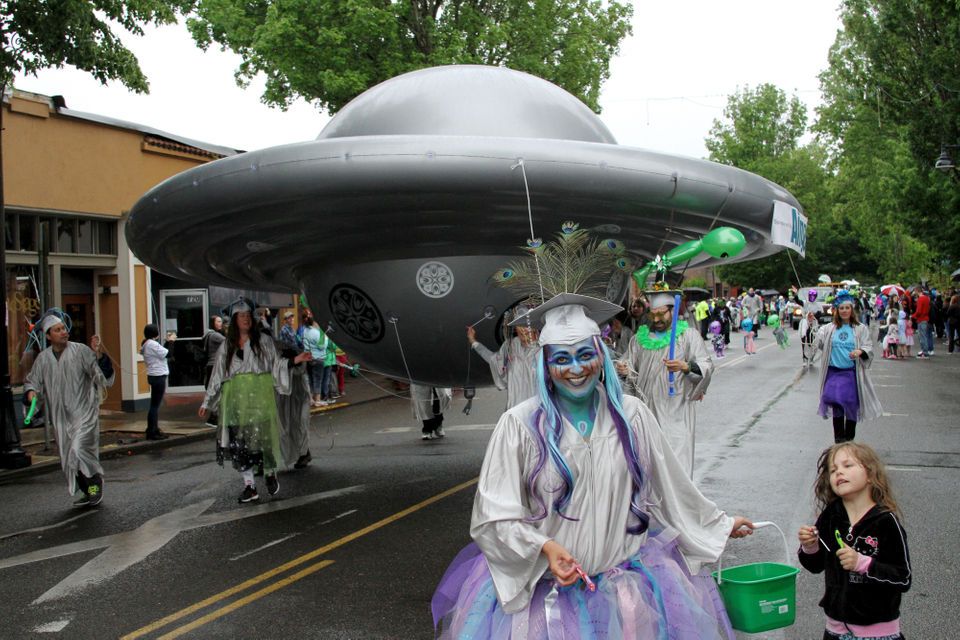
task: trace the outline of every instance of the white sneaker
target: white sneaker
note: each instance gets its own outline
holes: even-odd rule
[[[431,433],[423,433],[421,437],[422,440],[431,440],[435,438],[436,437],[434,433],[430,432]]]
[[[435,431],[434,433],[436,438],[442,438],[446,436],[442,427],[438,427]]]

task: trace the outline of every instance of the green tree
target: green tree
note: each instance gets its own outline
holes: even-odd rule
[[[843,26],[829,54],[829,67],[820,75],[824,98],[816,129],[831,151],[832,165],[838,177],[836,194],[841,215],[848,217],[880,264],[880,274],[889,279],[915,280],[946,262],[960,260],[960,183],[932,169],[942,143],[956,143],[960,137],[960,3],[937,0],[844,0],[839,10]]]
[[[117,79],[134,92],[148,92],[148,83],[133,54],[122,43],[113,30],[117,26],[131,33],[143,35],[143,25],[173,23],[179,13],[192,6],[189,0],[0,0],[0,95],[4,94],[17,73],[35,74],[41,69],[69,65],[88,72],[103,83]],[[27,460],[19,446],[19,436],[14,418],[10,382],[7,338],[5,332],[0,341],[0,431],[2,435],[2,456],[5,464],[20,465]],[[0,317],[6,317],[6,296],[5,251],[0,247]],[[3,192],[2,143],[0,139],[0,229],[6,229]],[[0,106],[0,135],[2,135],[2,106]]]
[[[789,97],[773,84],[762,84],[754,89],[748,87],[729,97],[723,120],[716,120],[705,143],[711,160],[735,166],[758,174],[788,189],[799,201],[809,219],[806,260],[785,250],[766,258],[724,265],[718,268],[719,276],[732,284],[784,290],[791,284],[813,282],[821,272],[855,275],[870,271],[874,266],[865,259],[851,228],[833,215],[830,187],[832,176],[827,170],[828,156],[826,149],[819,144],[800,145],[800,139],[806,133],[807,109],[796,96]]]
[[[600,88],[609,75],[609,61],[618,51],[621,40],[630,33],[631,4],[612,0],[350,0],[199,0],[188,26],[198,46],[205,49],[215,43],[240,55],[244,59],[234,75],[241,87],[262,72],[267,80],[262,101],[282,108],[301,97],[332,113],[371,86],[405,72],[436,65],[475,64],[504,66],[537,75],[567,89],[597,112]]]

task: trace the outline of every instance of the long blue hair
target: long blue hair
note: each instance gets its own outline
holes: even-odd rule
[[[570,502],[574,485],[573,474],[559,447],[564,426],[553,390],[546,361],[545,349],[541,349],[538,359],[536,375],[540,405],[527,426],[538,449],[538,460],[526,481],[528,493],[539,506],[538,514],[530,517],[530,522],[544,519],[548,513],[547,498],[536,490],[536,482],[549,459],[560,475],[562,482],[561,486],[546,488],[547,492],[556,494],[550,507],[563,518],[570,520],[578,520],[563,513]],[[594,346],[603,359],[603,382],[606,393],[608,410],[613,419],[633,483],[630,511],[636,516],[638,523],[627,528],[628,533],[640,534],[646,531],[649,525],[649,517],[643,509],[644,472],[640,459],[638,443],[624,416],[622,402],[623,392],[610,354],[598,336],[593,336]]]

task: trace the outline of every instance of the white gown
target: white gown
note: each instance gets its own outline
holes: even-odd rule
[[[669,346],[656,350],[645,350],[635,338],[631,341],[623,358],[632,370],[626,377],[623,387],[624,393],[640,397],[652,411],[665,434],[675,455],[692,478],[695,450],[696,400],[701,400],[709,387],[714,366],[699,333],[693,329],[689,328],[677,336],[675,358],[696,363],[701,373],[675,373],[675,394],[670,397],[668,371],[662,361],[669,357]]]
[[[101,392],[113,384],[116,375],[106,378],[98,365],[95,352],[85,345],[69,341],[58,359],[50,346],[39,354],[24,384],[24,391],[34,391],[44,399],[47,420],[55,430],[62,468],[66,477],[69,495],[77,492],[76,475],[78,471],[88,478],[104,472],[99,460],[99,409],[102,397]]]
[[[564,546],[591,576],[609,570],[633,556],[647,539],[647,534],[629,534],[626,526],[638,524],[629,509],[633,487],[619,439],[607,409],[605,394],[602,390],[593,433],[585,440],[566,420],[559,447],[575,478],[573,494],[564,514],[579,521],[566,520],[551,510],[544,519],[531,522],[524,519],[539,513],[539,504],[528,495],[525,481],[538,460],[537,446],[527,425],[540,403],[534,398],[504,412],[488,444],[475,499],[471,523],[471,535],[485,556],[501,604],[505,613],[516,613],[527,607],[538,581],[548,570],[548,562],[540,549],[549,538]],[[675,539],[691,573],[698,573],[703,563],[716,561],[724,548],[734,521],[699,492],[671,450],[652,413],[636,398],[623,396],[624,414],[636,435],[646,486],[646,508],[652,529],[664,529],[665,539]],[[538,479],[537,488],[545,497],[549,509],[553,494],[543,488],[559,486],[559,477],[549,459]]]
[[[540,348],[536,343],[524,347],[520,339],[516,336],[503,343],[497,352],[492,351],[478,341],[471,346],[489,365],[496,387],[501,390],[506,389],[508,394],[506,409],[511,408],[537,395],[536,374],[536,365]]]

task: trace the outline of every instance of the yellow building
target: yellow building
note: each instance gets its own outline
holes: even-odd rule
[[[8,313],[7,332],[11,381],[16,393],[32,361],[29,328],[46,306],[61,306],[74,320],[70,339],[84,343],[96,332],[118,368],[118,378],[105,403],[106,408],[132,410],[145,408],[150,399],[144,366],[138,352],[144,325],[151,322],[159,325],[162,337],[170,330],[179,334],[169,383],[171,392],[201,390],[202,366],[199,350],[210,312],[237,295],[233,290],[209,287],[204,283],[184,283],[151,271],[131,254],[125,243],[123,227],[127,212],[145,191],[165,179],[189,168],[242,151],[190,140],[141,125],[68,109],[60,96],[49,97],[16,90],[3,96],[3,179],[6,208],[6,284]],[[276,308],[290,306],[291,297],[263,294],[254,297],[259,303]]]

